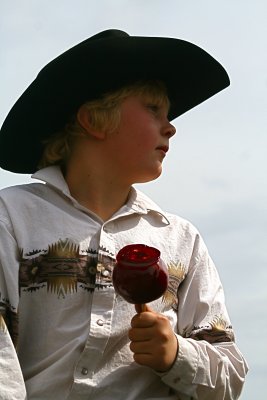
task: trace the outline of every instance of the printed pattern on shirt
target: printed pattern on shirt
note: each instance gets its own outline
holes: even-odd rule
[[[178,306],[178,297],[177,295],[178,289],[181,283],[185,278],[187,269],[186,268],[180,261],[177,263],[170,261],[167,265],[168,268],[169,278],[168,288],[164,294],[162,299],[164,303],[166,308],[172,307],[177,310]]]
[[[78,285],[82,289],[92,292],[96,288],[102,288],[112,285],[111,278],[114,261],[114,255],[109,255],[107,249],[99,249],[98,251],[93,249],[80,250],[80,246],[67,239],[61,240],[48,246],[47,250],[34,250],[24,255],[21,249],[21,254],[19,276],[19,291],[35,292],[42,288],[46,287],[48,293],[53,293],[60,297],[65,297],[66,294],[77,292]]]
[[[0,313],[3,307],[5,309],[7,308],[11,310],[13,312],[17,311],[16,310],[16,308],[12,306],[9,300],[6,296],[2,296],[4,295],[0,292]]]
[[[16,348],[18,340],[18,314],[12,311],[9,306],[1,302],[0,303],[0,331],[6,333],[7,331],[8,330],[13,342],[15,348]]]
[[[195,327],[189,337],[195,340],[204,340],[212,344],[214,343],[227,342],[234,342],[235,340],[233,331],[232,326],[227,324],[227,323],[222,316],[215,316],[211,322],[205,326]]]
[[[4,318],[0,312],[0,331],[5,332],[6,332],[7,329]]]

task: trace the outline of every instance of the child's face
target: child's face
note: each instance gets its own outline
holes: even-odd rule
[[[117,130],[109,136],[110,146],[113,152],[116,165],[119,170],[120,177],[130,184],[136,183],[147,182],[157,178],[162,173],[162,162],[169,148],[169,139],[175,134],[175,130],[174,126],[170,124],[167,117],[168,111],[164,106],[159,106],[143,99],[137,96],[130,96],[122,102],[121,109],[121,119]]]

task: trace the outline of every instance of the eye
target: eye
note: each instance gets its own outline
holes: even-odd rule
[[[154,113],[158,113],[160,108],[157,104],[147,104],[147,108],[153,112]]]

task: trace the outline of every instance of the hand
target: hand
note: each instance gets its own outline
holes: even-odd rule
[[[176,358],[178,350],[178,342],[167,317],[161,314],[155,312],[146,305],[146,311],[142,312],[139,305],[136,305],[137,314],[132,318],[131,325],[128,336],[131,341],[130,346],[131,351],[134,353],[134,359],[138,364],[150,367],[159,372],[166,372],[173,364]]]

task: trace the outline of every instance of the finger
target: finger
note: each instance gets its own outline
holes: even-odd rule
[[[130,350],[135,354],[151,354],[151,352],[149,349],[149,341],[135,341],[130,343]]]
[[[153,358],[150,354],[138,353],[134,353],[133,355],[134,361],[140,365],[144,365],[149,367],[154,368],[154,363]]]
[[[145,311],[147,312],[142,312],[134,316],[131,321],[131,327],[134,328],[145,328],[153,326],[155,323],[156,318],[156,314],[155,313],[150,311]]]
[[[174,334],[173,340],[165,344],[156,344],[155,341],[151,340],[140,342],[130,342],[130,349],[133,353],[133,357],[136,362],[142,365],[145,365],[154,369],[160,372],[164,372],[170,369],[176,359],[179,347],[178,341]]]
[[[129,339],[132,341],[147,341],[153,338],[153,330],[149,327],[145,328],[133,328],[129,329],[128,334]]]

